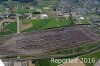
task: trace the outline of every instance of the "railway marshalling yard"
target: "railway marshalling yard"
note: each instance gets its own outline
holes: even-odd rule
[[[82,28],[84,27],[77,26],[73,26],[71,27],[66,27],[51,29],[44,30],[40,30],[35,32],[25,33],[17,34],[5,36],[1,38],[0,39],[3,41],[0,46],[0,55],[5,55],[3,56],[8,55],[8,56],[12,55],[35,55],[43,53],[48,52],[66,49],[72,48],[85,45],[86,44],[96,41],[98,39],[99,41],[100,36],[98,36],[89,32],[88,31],[88,30]],[[85,34],[86,30],[88,32],[87,35]]]
[[[35,65],[41,62],[44,62],[41,64],[45,64],[45,62],[52,64],[55,64],[50,66],[56,66],[60,64],[51,63],[50,60],[46,60],[45,58],[58,58],[63,57],[61,58],[65,57],[63,58],[71,57],[75,57],[79,56],[81,59],[81,57],[84,58],[88,57],[88,58],[90,57],[90,58],[94,57],[96,60],[97,61],[99,57],[99,52],[97,52],[97,54],[98,56],[93,55],[93,56],[91,55],[93,52],[99,51],[100,45],[99,47],[100,40],[99,42],[100,36],[94,34],[89,31],[85,28],[79,25],[77,26],[66,27],[50,29],[36,31],[34,32],[24,33],[9,35],[1,37],[0,38],[2,41],[1,43],[0,41],[1,46],[0,44],[0,57],[5,60],[7,61],[8,59],[11,60],[20,60],[37,59],[41,59],[41,60],[37,60],[38,63],[35,63]],[[89,57],[88,56],[87,54],[88,54],[91,53],[90,56]],[[88,66],[92,64],[85,64]],[[87,56],[84,56],[86,53]],[[43,58],[45,60],[42,60]],[[82,54],[83,56],[81,56]],[[18,58],[19,57],[21,58]]]
[[[47,8],[46,10],[41,7],[42,8],[35,8],[31,6],[32,9],[27,9],[28,6],[31,7],[28,5],[25,9],[25,4],[22,5],[20,5],[17,10],[15,5],[13,8],[15,9],[13,14],[12,15],[9,11],[10,17],[8,18],[3,18],[5,19],[4,21],[3,19],[4,23],[8,22],[7,23],[6,27],[3,23],[4,28],[1,32],[0,30],[0,58],[8,60],[8,59],[13,60],[13,59],[16,60],[37,59],[43,59],[42,61],[40,60],[37,61],[44,62],[43,64],[45,64],[45,62],[44,61],[48,58],[53,58],[51,57],[58,58],[68,58],[68,57],[72,58],[78,57],[87,58],[92,57],[96,58],[96,62],[100,56],[100,28],[99,22],[95,22],[96,19],[93,18],[95,18],[100,19],[96,14],[90,14],[87,16],[83,16],[72,14],[72,16],[68,13],[64,13],[64,15],[59,16],[59,11],[55,11],[50,7],[44,7]],[[16,16],[17,12],[20,15],[19,20],[19,26],[18,23],[18,17],[16,20]],[[3,22],[1,18],[0,24],[1,26]],[[88,66],[92,66],[91,65],[87,63],[86,65]],[[1,16],[3,16],[6,14],[2,13]],[[20,33],[17,33],[17,32],[19,28]],[[50,65],[53,66],[58,66],[56,65]],[[47,17],[42,17],[45,15]],[[38,12],[41,11],[41,13]],[[14,19],[11,18],[14,17]],[[45,61],[47,62],[49,60]],[[2,8],[1,9],[2,11]],[[37,14],[38,13],[40,14]]]

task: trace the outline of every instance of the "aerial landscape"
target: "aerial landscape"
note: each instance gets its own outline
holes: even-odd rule
[[[100,66],[100,0],[0,0],[0,63],[4,64],[2,65],[0,65],[1,66]]]

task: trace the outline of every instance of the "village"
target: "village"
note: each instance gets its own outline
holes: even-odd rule
[[[99,19],[100,17],[94,13],[92,14],[91,12],[88,16],[86,13],[87,10],[83,8],[79,8],[73,11],[74,12],[69,12],[67,8],[67,11],[63,10],[66,8],[64,6],[58,7],[57,8],[57,9],[51,7],[54,6],[50,4],[45,6],[43,4],[39,4],[43,6],[41,8],[39,8],[39,5],[37,6],[30,4],[24,4],[22,5],[18,2],[13,2],[13,1],[11,2],[17,5],[17,6],[12,5],[8,5],[10,4],[5,2],[4,3],[0,5],[1,10],[0,15],[0,35],[7,35],[16,33],[29,32],[35,31],[38,30],[52,28],[61,27],[74,25],[78,25],[81,24],[79,25],[83,24],[81,25],[92,25],[92,27],[90,26],[89,27],[89,29],[95,28],[94,27],[95,26],[97,30],[93,32],[97,32],[99,34],[100,32],[98,31],[99,29],[100,21]],[[58,5],[60,6],[61,5],[66,3],[62,2]],[[97,20],[96,23],[97,24],[93,24],[96,22],[93,20]],[[18,18],[17,16],[18,14]]]
[[[47,10],[47,11],[42,11],[41,9],[34,8],[34,6],[30,6],[28,5],[28,6],[22,6],[22,7],[19,6],[18,7],[15,7],[15,6],[10,6],[6,4],[3,4],[3,7],[2,8],[4,9],[4,12],[1,12],[1,15],[0,15],[0,30],[1,32],[5,32],[10,30],[12,32],[16,33],[17,32],[17,28],[13,30],[16,30],[16,31],[13,31],[12,29],[9,29],[9,26],[12,23],[16,24],[14,25],[15,28],[17,26],[17,23],[16,23],[18,20],[17,20],[17,13],[19,16],[18,17],[20,19],[20,30],[24,30],[32,27],[32,25],[31,26],[27,26],[27,25],[30,25],[29,23],[30,23],[29,21],[34,20],[35,21],[35,20],[39,20],[40,19],[40,20],[45,20],[46,19],[48,20],[49,18],[52,18],[55,19],[56,17],[66,17],[66,18],[69,18],[70,15],[68,13],[61,13],[60,11],[58,11],[57,12],[52,10],[52,11],[48,11],[50,9],[51,10],[51,8],[50,7],[43,7],[44,10]],[[26,22],[26,23],[29,22],[26,26],[25,24],[22,24]],[[47,27],[47,28],[52,28],[52,27]],[[20,10],[20,8],[23,8]],[[22,26],[25,26],[25,27],[22,27]],[[54,27],[57,27],[57,26],[54,26]],[[8,28],[6,28],[8,26]],[[23,10],[23,11],[20,11]],[[24,28],[27,27],[27,28]],[[16,13],[16,12],[18,12]],[[15,8],[16,8],[16,9]],[[15,9],[15,10],[14,9]],[[54,13],[54,14],[53,14]],[[57,13],[57,14],[56,13]],[[53,18],[54,17],[54,18]],[[46,22],[46,21],[45,21]]]

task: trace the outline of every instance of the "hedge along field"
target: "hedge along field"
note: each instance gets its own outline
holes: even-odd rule
[[[14,34],[10,31],[3,31],[5,32],[0,32],[0,35],[3,35]]]

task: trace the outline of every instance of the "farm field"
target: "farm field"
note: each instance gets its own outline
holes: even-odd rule
[[[18,32],[17,31],[17,23],[16,22],[12,22],[14,23],[10,23],[7,27],[6,25],[5,29],[10,31],[14,33]]]
[[[71,22],[71,20],[68,18],[67,20],[66,18],[60,18],[60,20],[57,20],[55,17],[50,17],[45,19],[25,19],[21,21],[22,22],[22,24],[20,23],[20,26],[22,28],[22,31],[21,32],[32,32],[32,31],[42,30],[42,29],[51,29],[51,28],[64,27],[64,26],[67,26],[67,27],[75,24]],[[5,30],[3,32],[0,32],[0,35],[8,35],[9,34],[17,33],[17,22],[12,22],[5,27]],[[25,25],[22,27],[22,25]],[[23,31],[23,28],[25,28]],[[26,26],[26,29],[25,26]],[[30,25],[28,26],[28,25]],[[31,26],[32,25],[32,26]],[[28,27],[28,28],[27,28]]]
[[[93,59],[94,58],[96,62],[99,58],[100,60],[100,51],[96,51],[96,52],[85,55],[79,57],[81,58],[85,58],[90,59],[88,58]],[[95,63],[86,63],[85,62],[86,66],[94,66]]]
[[[67,19],[65,18],[60,18],[60,20],[58,22],[59,25],[62,26],[70,26],[74,24],[75,23],[71,22],[71,21],[68,17]]]
[[[35,63],[36,66],[59,66],[63,65],[64,62],[60,63],[57,63],[51,62],[51,59],[40,59],[42,60],[37,60]],[[68,66],[71,65],[73,66],[74,65],[70,63],[66,64],[68,63],[64,64]],[[81,65],[81,63],[75,63],[75,65],[80,64]],[[63,58],[67,60],[68,59],[70,58]],[[62,58],[61,60],[63,60]],[[83,66],[83,63],[82,65]]]
[[[30,23],[34,26],[32,27],[30,27],[30,28],[23,31],[21,32],[29,32],[43,29],[53,28],[65,26],[70,26],[74,24],[68,19],[62,18],[60,19],[62,20],[57,21],[56,18],[49,18],[45,19],[41,19],[29,20],[30,21],[27,20],[26,22],[22,22],[27,25],[29,23]]]
[[[35,63],[36,66],[58,66],[59,64],[51,62],[51,59],[40,59],[42,60],[37,60]]]
[[[18,8],[17,13],[20,14],[29,13],[29,10],[28,9],[24,9],[20,8],[22,9]]]
[[[17,32],[17,23],[15,22],[13,22],[9,24],[5,27],[4,26],[5,30],[1,32],[0,31],[0,35],[4,35],[13,34]]]
[[[14,9],[17,11],[15,13],[19,14],[23,14],[31,12],[31,13],[37,10],[35,9],[29,9],[31,10],[20,7],[18,7],[18,9]]]
[[[3,35],[14,34],[10,31],[3,31],[5,32],[0,32],[0,35]]]

